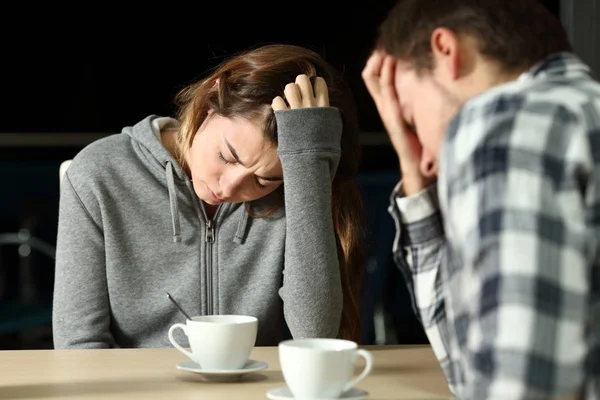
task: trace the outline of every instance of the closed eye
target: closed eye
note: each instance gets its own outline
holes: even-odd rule
[[[221,162],[225,164],[232,164],[236,162],[234,161],[230,161],[225,158],[222,153],[223,152],[218,152],[218,156]],[[260,182],[259,177],[258,178],[255,174],[254,179],[254,181],[257,187],[261,189],[262,189],[266,188],[266,185],[264,185]],[[270,178],[265,178],[266,180],[270,180]]]
[[[220,152],[218,152],[218,156],[221,162],[223,162],[225,164],[230,164],[231,162],[224,158],[223,154]]]

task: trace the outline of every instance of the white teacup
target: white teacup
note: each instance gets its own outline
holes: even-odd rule
[[[171,326],[167,334],[172,345],[199,365],[204,370],[216,371],[241,369],[245,365],[256,342],[258,321],[256,317],[239,315],[212,315],[208,316],[198,316],[186,321],[186,324],[178,323]],[[185,349],[177,343],[173,336],[174,331],[179,328],[183,330],[188,339],[191,352]]]
[[[285,382],[295,399],[338,398],[345,392],[351,389],[371,372],[373,364],[373,356],[368,350],[359,349],[357,343],[349,340],[317,338],[315,339],[299,339],[283,341],[278,346],[280,363]],[[365,368],[356,378],[352,379],[357,356],[362,356],[366,362]]]

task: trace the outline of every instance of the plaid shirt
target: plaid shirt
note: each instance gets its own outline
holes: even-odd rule
[[[588,67],[572,54],[562,53],[546,58],[514,81],[494,88],[469,101],[450,124],[440,156],[438,183],[413,196],[403,197],[401,183],[393,193],[389,210],[396,223],[397,231],[393,250],[410,290],[413,305],[455,396],[467,400],[500,399],[546,399],[565,398],[600,399],[600,172],[600,85],[591,78]]]

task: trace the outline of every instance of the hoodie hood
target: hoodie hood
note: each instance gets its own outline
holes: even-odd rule
[[[174,175],[177,179],[185,181],[190,179],[186,174],[170,152],[164,147],[161,141],[161,131],[168,130],[179,130],[179,124],[177,120],[169,117],[161,117],[154,115],[150,115],[131,127],[125,127],[121,133],[128,135],[138,143],[144,152],[148,161],[156,166],[160,166],[164,171],[170,163],[173,167],[173,171]]]
[[[167,130],[179,130],[179,122],[173,118],[150,115],[131,127],[125,127],[121,132],[131,137],[138,145],[146,160],[154,171],[164,175],[169,196],[170,210],[172,222],[172,235],[174,243],[181,242],[180,213],[177,195],[178,186],[175,181],[185,182],[186,196],[190,196],[196,212],[206,220],[208,219],[201,201],[195,193],[192,180],[188,177],[182,167],[173,156],[163,145],[161,141],[161,132]],[[246,227],[249,216],[244,206],[240,215],[237,232],[233,240],[238,243],[243,242],[246,234]]]

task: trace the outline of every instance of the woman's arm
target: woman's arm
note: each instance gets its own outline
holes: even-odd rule
[[[340,326],[343,299],[336,242],[331,208],[332,182],[341,154],[341,142],[342,122],[338,109],[331,107],[310,107],[276,111],[279,140],[278,152],[283,167],[286,217],[286,235],[284,279],[280,294],[284,302],[284,312],[287,324],[293,337],[336,337]]]
[[[58,349],[71,348],[106,348],[115,347],[115,343],[110,331],[110,310],[107,290],[103,232],[100,223],[99,209],[93,206],[93,196],[89,195],[82,196],[76,191],[77,182],[82,181],[83,175],[79,171],[75,160],[63,178],[60,199],[53,304],[53,333],[54,347]]]

